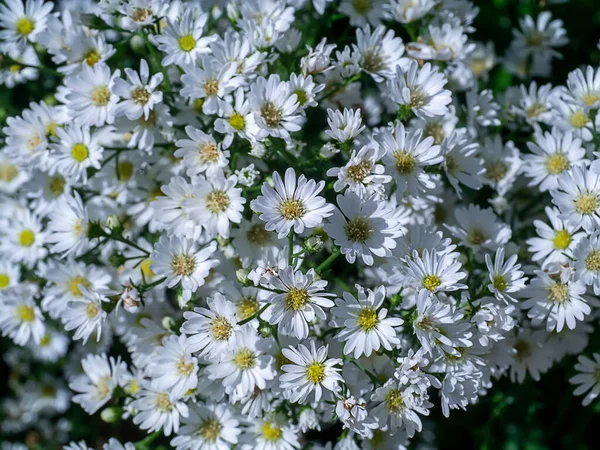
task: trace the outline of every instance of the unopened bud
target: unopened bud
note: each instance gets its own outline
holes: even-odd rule
[[[272,331],[271,326],[266,322],[262,322],[262,320],[258,328],[258,333],[261,337],[266,338],[270,337],[272,335]]]
[[[108,228],[112,229],[116,229],[120,227],[121,225],[119,218],[115,215],[110,215],[106,220],[106,224]]]
[[[102,410],[100,415],[102,420],[107,423],[114,423],[120,420],[122,413],[122,409],[117,407],[109,407]]]
[[[249,278],[248,280],[249,270],[247,269],[238,269],[236,272],[236,276],[238,280],[242,285],[246,285],[249,284]]]
[[[176,320],[169,316],[164,316],[161,322],[162,326],[164,329],[169,331],[173,329],[176,325]]]
[[[306,239],[303,244],[303,248],[306,252],[314,254],[314,253],[318,253],[323,247],[323,240],[321,236],[317,236],[313,235]]]

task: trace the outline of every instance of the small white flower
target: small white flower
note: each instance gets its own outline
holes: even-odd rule
[[[81,300],[68,302],[67,307],[63,312],[60,317],[64,325],[65,330],[70,331],[75,330],[73,340],[83,339],[84,345],[91,335],[96,331],[96,340],[99,341],[101,336],[103,324],[107,317],[107,313],[103,309],[103,303],[108,303],[109,299],[104,295],[94,291],[90,291],[82,285],[78,285],[83,297]]]
[[[357,136],[366,128],[362,123],[361,111],[359,108],[355,111],[345,108],[342,113],[340,110],[333,110],[329,108],[327,111],[328,117],[327,124],[328,122],[329,129],[325,131],[326,135],[342,144],[352,141]]]
[[[136,120],[143,116],[145,120],[148,120],[155,104],[163,102],[163,92],[156,90],[163,80],[163,74],[159,72],[150,77],[149,69],[147,61],[142,59],[140,63],[140,71],[139,73],[130,68],[125,68],[126,80],[117,77],[112,91],[124,99],[116,106],[115,113],[118,116],[124,115],[131,120]]]
[[[214,241],[199,249],[194,241],[175,237],[169,237],[162,235],[151,257],[152,262],[150,269],[158,275],[166,277],[165,284],[169,289],[181,283],[183,290],[183,297],[186,302],[190,300],[192,293],[205,283],[206,278],[212,268],[219,264],[218,259],[209,259],[217,249]]]
[[[279,271],[278,276],[270,278],[270,283],[274,289],[282,292],[271,296],[267,301],[272,304],[271,313],[269,323],[277,325],[282,334],[295,336],[298,340],[308,338],[309,330],[308,323],[312,322],[316,317],[326,321],[326,316],[323,307],[332,307],[335,303],[328,299],[332,294],[321,292],[329,282],[322,280],[315,281],[315,273],[313,268],[305,274],[289,266]]]
[[[141,388],[136,397],[130,406],[133,410],[137,412],[133,418],[133,422],[143,430],[148,430],[149,434],[162,428],[165,436],[170,436],[173,432],[178,433],[180,424],[180,417],[188,417],[189,413],[188,406],[182,401],[181,397],[153,388],[149,381],[142,381]]]
[[[587,285],[593,286],[595,295],[600,295],[600,232],[596,232],[590,236],[583,237],[575,248],[573,254],[576,279]]]
[[[72,182],[82,181],[83,183],[87,182],[87,169],[91,167],[100,171],[103,153],[103,149],[100,143],[100,135],[97,133],[92,133],[88,127],[82,127],[74,125],[66,128],[56,128],[56,134],[59,142],[50,146],[53,155],[54,163],[52,172],[57,172]]]
[[[53,244],[50,248],[51,253],[62,253],[64,257],[70,254],[79,255],[83,253],[87,247],[89,242],[87,235],[89,224],[87,210],[77,192],[73,190],[73,195],[63,195],[58,201],[55,209],[50,216],[50,221],[47,229],[48,233],[47,242]]]
[[[523,277],[524,272],[520,270],[521,264],[516,264],[517,260],[517,255],[513,255],[504,262],[505,249],[501,247],[496,250],[495,258],[493,263],[489,254],[485,254],[485,260],[489,275],[490,285],[489,283],[488,288],[495,296],[499,300],[516,302],[514,295],[524,288],[527,278]]]
[[[327,204],[324,198],[317,195],[324,189],[325,181],[317,183],[313,180],[307,180],[303,174],[296,181],[296,175],[294,169],[288,168],[285,173],[285,180],[282,180],[278,172],[273,173],[273,181],[275,189],[265,182],[262,187],[262,195],[251,202],[252,209],[260,213],[260,219],[266,222],[265,227],[267,231],[277,231],[279,239],[287,236],[293,227],[295,233],[302,233],[306,229],[312,229],[319,225],[323,219],[330,216],[334,209],[333,205]]]
[[[17,345],[23,346],[32,341],[36,344],[39,344],[45,333],[44,316],[34,300],[36,290],[31,284],[22,284],[14,287],[7,288],[0,291],[0,329],[3,336],[7,336],[13,340]]]
[[[594,352],[593,356],[594,360],[591,359],[583,355],[578,355],[578,363],[574,365],[578,373],[569,380],[571,384],[577,385],[573,395],[581,395],[586,394],[582,402],[583,406],[586,406],[596,399],[600,393],[600,380],[598,376],[600,373],[600,354]]]
[[[341,365],[342,360],[337,358],[327,359],[328,346],[322,346],[317,350],[315,340],[310,340],[310,348],[300,343],[297,348],[291,347],[282,350],[283,355],[292,363],[281,366],[284,373],[280,376],[281,387],[292,402],[306,403],[310,394],[314,392],[314,401],[318,402],[322,398],[323,388],[334,392],[339,382],[344,381],[339,373],[340,369],[333,366]]]
[[[581,227],[588,233],[592,232],[595,228],[600,227],[600,174],[597,174],[588,169],[579,166],[575,166],[558,179],[558,189],[551,191],[552,201],[559,209],[561,213],[559,217],[577,228]]]
[[[335,337],[341,342],[345,342],[344,351],[346,355],[354,354],[354,358],[358,358],[363,354],[368,357],[375,351],[376,352],[382,347],[390,351],[400,343],[396,328],[404,323],[401,318],[387,317],[388,310],[382,307],[386,294],[385,287],[381,286],[374,291],[365,289],[356,284],[358,292],[357,298],[348,292],[343,292],[343,298],[336,299],[336,306],[331,311],[333,318],[328,325],[342,329]]]
[[[466,277],[466,273],[460,271],[461,267],[461,263],[454,259],[452,255],[446,254],[438,255],[435,249],[431,251],[424,249],[421,256],[415,249],[411,258],[405,258],[406,268],[406,283],[419,290],[427,290],[432,293],[445,292],[449,292],[461,289],[466,289],[467,286],[458,282]]]
[[[157,389],[163,391],[167,391],[176,397],[181,397],[189,391],[195,389],[198,384],[198,359],[192,356],[188,348],[186,336],[182,335],[178,337],[173,335],[164,339],[161,346],[157,348],[149,364],[146,368],[147,372],[151,378],[152,385]]]

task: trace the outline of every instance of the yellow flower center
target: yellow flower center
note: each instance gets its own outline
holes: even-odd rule
[[[399,414],[404,408],[404,402],[402,394],[399,390],[395,389],[394,390],[390,390],[387,394],[385,398],[385,403],[387,410],[393,414]]]
[[[255,224],[247,231],[246,236],[247,240],[252,244],[257,245],[262,245],[269,241],[269,233],[262,224]]]
[[[218,145],[208,142],[210,143],[205,143],[200,145],[198,149],[199,156],[200,162],[205,163],[213,163],[217,161],[219,157]]]
[[[416,157],[412,154],[405,151],[397,151],[393,153],[396,169],[400,175],[407,175],[412,173],[417,165],[417,161]]]
[[[357,242],[364,242],[368,240],[371,234],[371,225],[370,221],[366,218],[361,217],[357,217],[348,221],[344,228],[347,237],[350,241]]]
[[[599,204],[599,199],[595,194],[589,193],[582,194],[576,199],[575,204],[575,210],[579,213],[583,215],[591,215],[597,211]]]
[[[105,86],[99,86],[92,91],[91,100],[94,105],[99,107],[102,106],[106,106],[109,102],[111,95],[110,90]]]
[[[267,126],[271,128],[277,127],[281,121],[283,116],[283,111],[271,102],[267,102],[261,106],[260,111],[263,118]]]
[[[282,217],[287,220],[295,220],[300,218],[306,213],[306,209],[302,201],[293,199],[286,199],[281,202],[278,208],[278,210]]]
[[[502,161],[490,161],[486,166],[486,175],[488,179],[494,182],[498,182],[505,178],[509,168],[507,164]]]
[[[149,9],[145,8],[135,7],[131,16],[134,21],[138,22],[142,22],[152,15],[152,11]]]
[[[229,339],[233,332],[233,327],[223,316],[219,316],[212,320],[211,327],[211,331],[215,339],[220,341]]]
[[[310,382],[315,384],[322,383],[325,378],[325,365],[320,362],[313,362],[307,366],[306,371],[306,376],[309,381]]]
[[[140,390],[140,388],[136,379],[132,379],[129,383],[126,388],[126,390],[129,394],[134,395]]]
[[[441,285],[441,281],[439,277],[435,275],[426,275],[422,280],[422,286],[432,292],[434,292],[437,287]]]
[[[481,231],[477,229],[473,229],[468,235],[467,238],[470,243],[474,245],[480,245],[486,241],[487,239],[485,234]]]
[[[237,352],[234,356],[233,361],[236,366],[241,370],[247,370],[253,368],[256,364],[256,357],[253,351],[246,348],[243,348]]]
[[[297,95],[297,100],[300,106],[301,106],[305,104],[307,100],[307,95],[305,91],[300,89],[298,89],[292,92]]]
[[[146,279],[147,279],[151,278],[155,276],[155,273],[150,269],[150,265],[154,262],[150,259],[145,259],[140,263],[140,268]]]
[[[96,63],[100,61],[101,57],[97,50],[93,49],[89,51],[84,55],[83,59],[90,67],[94,67]]]
[[[46,128],[46,135],[56,137],[56,127],[59,126],[59,125],[53,122],[52,122],[48,124]]]
[[[189,377],[192,373],[194,368],[194,364],[190,362],[191,363],[186,363],[185,358],[182,356],[177,364],[177,370],[179,375],[183,377]]]
[[[379,322],[377,311],[373,308],[369,307],[367,308],[363,308],[359,314],[357,319],[359,327],[364,331],[368,332],[376,328]]]
[[[50,344],[52,339],[50,334],[46,333],[40,340],[40,346],[42,347],[46,347]]]
[[[586,105],[591,106],[595,104],[596,102],[600,100],[600,93],[593,91],[586,93],[582,95],[582,99]]]
[[[230,200],[228,195],[223,191],[219,190],[215,190],[208,194],[206,198],[206,206],[212,213],[217,214],[223,213],[227,209],[230,204]]]
[[[30,18],[26,17],[21,17],[16,23],[16,29],[17,33],[23,37],[25,37],[29,35],[34,29],[34,24],[32,20]]]
[[[109,376],[106,376],[99,378],[97,384],[96,383],[97,393],[95,397],[100,400],[106,397],[111,393],[111,389],[109,385],[110,378]]]
[[[213,96],[217,94],[218,92],[219,84],[218,80],[214,79],[208,79],[204,84],[204,89],[208,97],[209,96]]]
[[[73,159],[74,159],[78,162],[82,162],[86,159],[88,158],[88,149],[84,144],[80,143],[73,145],[71,152]]]
[[[22,230],[19,236],[19,242],[21,246],[26,247],[30,247],[34,244],[35,240],[35,236],[34,232],[30,229],[26,229]]]
[[[352,5],[357,13],[361,15],[365,15],[371,8],[371,1],[369,0],[352,0]]]
[[[228,120],[230,125],[233,129],[237,131],[241,131],[245,129],[246,124],[245,119],[240,113],[233,113]]]
[[[556,303],[563,303],[569,299],[569,287],[565,284],[560,283],[556,283],[548,288],[548,295],[550,300]]]
[[[204,100],[203,98],[199,98],[194,100],[193,105],[194,109],[198,112],[202,112],[203,108]]]
[[[87,289],[91,286],[91,282],[84,277],[80,275],[76,275],[76,276],[70,279],[67,284],[67,290],[72,296],[79,297],[83,296],[83,295],[79,287],[80,285]]]
[[[547,158],[545,162],[545,166],[548,173],[552,175],[557,175],[569,169],[571,165],[569,160],[567,156],[562,153],[555,153]]]
[[[280,440],[283,434],[282,429],[272,424],[267,422],[263,424],[261,431],[262,432],[262,436],[266,441],[273,442]]]
[[[21,69],[21,65],[17,64],[12,64],[9,69],[11,73],[16,73],[20,71]]]
[[[0,274],[0,289],[3,289],[7,287],[10,283],[10,277],[7,275],[9,274],[1,273]]]
[[[119,174],[119,179],[122,181],[126,181],[130,180],[133,174],[134,166],[130,161],[121,161],[123,162],[119,162],[117,169]]]
[[[379,54],[380,50],[377,48],[369,49],[363,53],[362,64],[365,71],[375,73],[379,71],[384,68],[384,62],[383,58]]]
[[[582,111],[575,111],[569,118],[569,122],[573,127],[578,128],[584,128],[589,121],[589,117]]]
[[[86,315],[90,320],[95,318],[99,313],[99,309],[96,303],[91,302],[87,304],[86,311]]]
[[[564,230],[559,230],[555,232],[555,236],[553,240],[554,245],[556,249],[563,250],[567,248],[571,242],[571,236],[568,231],[563,229]]]
[[[164,392],[157,395],[156,404],[159,410],[164,411],[170,411],[173,409],[173,405],[170,401],[169,397],[167,393]]]
[[[19,172],[18,168],[14,164],[7,162],[3,163],[0,163],[0,181],[8,183],[15,179],[18,176]]]
[[[139,105],[145,105],[149,100],[151,96],[151,95],[146,89],[142,87],[137,87],[139,88],[134,89],[131,95],[133,102]]]
[[[239,301],[237,305],[237,309],[239,316],[243,319],[250,317],[259,310],[259,303],[255,298],[249,297],[244,297]]]
[[[532,350],[531,346],[527,341],[523,340],[517,340],[514,346],[516,353],[514,357],[519,361],[523,361],[529,358],[532,354]]]
[[[205,441],[214,442],[219,438],[221,431],[223,427],[219,420],[215,418],[210,418],[203,420],[197,432],[198,435],[202,437]]]
[[[299,311],[303,309],[306,304],[309,300],[309,297],[306,291],[299,289],[293,286],[289,291],[286,297],[286,303],[287,309],[290,309],[294,311]]]
[[[544,35],[540,32],[536,31],[532,31],[526,38],[526,44],[530,46],[536,47],[541,45],[544,41]]]
[[[179,41],[179,45],[182,50],[186,52],[189,52],[193,50],[196,46],[196,42],[193,36],[188,34],[181,37],[180,37]]]
[[[493,277],[493,285],[495,289],[501,292],[505,290],[508,286],[507,282],[503,276],[499,274],[498,274]]]
[[[51,194],[57,197],[63,194],[65,185],[66,184],[65,180],[62,176],[58,175],[54,176],[49,179],[48,188]]]
[[[362,161],[354,165],[350,166],[346,169],[346,174],[347,178],[356,183],[362,182],[367,176],[370,172],[371,168],[371,164],[367,161]]]
[[[196,261],[194,255],[179,254],[174,257],[171,263],[171,267],[173,271],[176,275],[183,276],[187,276],[191,275],[194,271],[196,267]]]
[[[16,308],[16,313],[19,320],[23,322],[33,322],[35,319],[35,311],[33,307],[28,305],[21,305]]]
[[[587,269],[594,272],[600,272],[600,250],[594,250],[590,252],[589,252],[584,261],[586,269]]]

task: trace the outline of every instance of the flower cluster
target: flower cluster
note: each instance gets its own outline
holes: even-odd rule
[[[38,97],[3,122],[0,161],[0,330],[8,345],[3,359],[10,366],[12,397],[3,401],[0,436],[12,436],[31,430],[69,450],[147,448],[156,439],[178,450],[234,448],[267,450],[405,448],[427,425],[423,418],[438,407],[445,416],[478,402],[503,376],[519,384],[528,376],[537,380],[564,357],[579,357],[570,380],[586,406],[600,393],[600,356],[586,345],[600,314],[600,69],[590,66],[574,69],[561,86],[532,81],[548,76],[568,39],[564,25],[547,11],[521,19],[501,63],[492,45],[472,40],[478,8],[467,0],[232,0],[209,6],[192,1],[122,0],[53,3],[42,0],[6,0],[0,7],[0,82],[8,88],[39,84]],[[74,404],[110,423],[125,422],[135,433],[73,440],[78,432],[60,417]],[[485,86],[496,66],[524,82],[498,94]]]

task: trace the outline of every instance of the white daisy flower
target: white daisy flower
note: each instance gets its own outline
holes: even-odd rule
[[[104,353],[100,355],[88,354],[85,358],[81,360],[81,366],[84,373],[75,377],[69,384],[70,389],[76,392],[73,398],[74,402],[80,404],[83,409],[90,415],[94,414],[110,400],[114,391],[118,386],[121,375],[126,369],[126,365],[118,359],[116,360],[112,357],[108,357]]]
[[[327,175],[331,177],[338,177],[334,184],[334,190],[339,193],[347,186],[349,190],[355,192],[361,197],[372,195],[381,191],[382,185],[391,181],[391,177],[384,174],[384,166],[376,163],[381,159],[385,152],[380,146],[363,146],[359,151],[352,150],[349,161],[342,167],[335,167],[328,170]]]
[[[586,236],[581,239],[573,252],[575,275],[576,279],[587,285],[593,286],[595,295],[600,295],[600,232],[595,232],[593,235]]]
[[[114,123],[116,106],[120,97],[112,92],[115,81],[120,75],[120,71],[116,70],[111,76],[111,68],[105,64],[99,63],[92,68],[86,65],[82,69],[80,73],[71,75],[65,78],[64,83],[68,91],[66,98],[69,116],[79,124],[83,126],[101,126]]]
[[[309,332],[308,323],[312,322],[316,317],[326,321],[326,315],[322,307],[328,308],[334,306],[334,302],[328,299],[332,294],[320,292],[327,286],[328,282],[324,280],[315,280],[315,269],[311,269],[305,274],[289,266],[279,272],[277,277],[273,277],[268,281],[275,290],[283,292],[271,296],[268,300],[272,305],[269,323],[273,325],[277,325],[280,332],[285,335],[291,335],[299,339],[307,339]]]
[[[533,224],[535,225],[538,237],[531,238],[526,241],[529,247],[529,252],[533,253],[532,260],[537,262],[541,262],[541,267],[545,268],[551,265],[567,263],[573,255],[573,252],[581,238],[586,234],[582,231],[577,233],[578,228],[559,218],[560,211],[556,208],[545,207],[545,211],[551,224],[549,225],[539,220],[534,220]]]
[[[548,11],[542,11],[535,20],[529,15],[519,19],[519,23],[520,29],[514,29],[513,32],[517,46],[529,54],[542,53],[546,53],[555,56],[559,55],[554,48],[564,46],[569,42],[566,36],[566,31],[563,25],[563,21],[558,19],[552,21],[552,14]]]
[[[238,332],[241,328],[237,324],[234,305],[219,292],[215,292],[213,296],[207,299],[208,309],[199,307],[183,313],[185,320],[180,331],[188,336],[187,349],[192,353],[199,352],[199,356],[212,360],[218,360],[231,352],[236,344]]]
[[[371,400],[374,404],[373,411],[373,416],[378,419],[380,427],[387,427],[392,432],[401,427],[406,430],[406,434],[410,437],[414,436],[416,431],[421,431],[422,427],[422,423],[418,414],[427,416],[433,404],[429,402],[426,392],[414,386],[404,386],[402,382],[394,379],[389,379],[383,386],[378,388],[371,396]]]
[[[552,201],[559,209],[561,213],[559,217],[577,228],[581,227],[588,233],[592,232],[595,228],[600,227],[600,174],[597,174],[588,169],[579,166],[575,166],[568,172],[558,179],[558,189],[550,192],[552,196]]]
[[[281,415],[270,416],[262,417],[256,420],[251,421],[250,426],[244,436],[244,440],[241,446],[242,450],[289,450],[300,449],[302,446],[298,439],[298,430],[287,418]]]
[[[279,378],[281,388],[285,394],[289,395],[289,401],[293,402],[306,403],[310,394],[314,392],[314,401],[318,402],[322,396],[324,388],[334,393],[339,382],[344,382],[339,372],[341,369],[334,366],[342,364],[342,360],[338,358],[327,359],[328,346],[322,346],[317,350],[315,340],[310,340],[310,348],[300,343],[296,348],[290,346],[282,350],[283,355],[289,360],[291,364],[284,364],[281,368],[284,373]]]
[[[34,266],[38,260],[44,259],[48,252],[44,246],[46,242],[50,241],[46,232],[42,231],[42,224],[39,218],[34,215],[27,209],[15,208],[12,212],[11,216],[3,225],[4,229],[0,231],[0,255],[9,260],[15,262],[19,262],[30,268]]]
[[[464,129],[457,129],[447,138],[443,142],[441,148],[441,152],[444,158],[443,165],[444,171],[450,182],[456,191],[460,198],[463,191],[459,184],[463,184],[472,189],[480,189],[482,185],[481,178],[485,170],[481,160],[477,155],[478,149],[478,144],[472,141],[467,137]]]
[[[329,108],[327,109],[328,119],[327,121],[329,129],[325,130],[326,135],[342,144],[349,143],[365,129],[365,127],[362,123],[361,111],[359,108],[355,111],[350,109],[344,108],[343,112]]]
[[[388,30],[382,25],[377,26],[372,33],[369,25],[356,29],[356,37],[357,43],[353,45],[354,51],[361,55],[360,64],[361,68],[372,76],[376,83],[380,83],[387,79],[392,79],[396,74],[396,67],[406,60],[402,58],[405,49],[401,38],[395,37],[394,30]]]
[[[56,131],[58,142],[50,146],[54,161],[52,170],[52,174],[57,172],[72,182],[80,181],[84,183],[87,182],[87,169],[91,167],[100,170],[103,153],[103,148],[100,143],[101,135],[98,133],[92,133],[88,127],[82,127],[75,125],[65,128],[57,128]]]
[[[463,245],[478,251],[482,249],[486,249],[494,251],[499,247],[505,244],[510,240],[512,233],[511,228],[507,225],[497,221],[497,217],[491,208],[482,209],[477,205],[470,205],[466,208],[457,208],[455,211],[455,216],[458,226],[450,226],[446,225],[446,227],[460,242]]]
[[[233,102],[219,101],[219,112],[220,118],[215,121],[214,130],[225,135],[223,145],[224,148],[229,148],[233,142],[234,136],[236,134],[241,138],[253,142],[259,134],[259,127],[256,125],[254,115],[250,106],[250,101],[245,97],[244,88],[238,87],[233,95]]]
[[[587,66],[585,70],[585,75],[579,68],[569,73],[567,81],[568,94],[566,100],[587,110],[600,108],[600,70]]]
[[[574,329],[578,321],[582,321],[592,311],[586,300],[582,297],[585,293],[586,289],[584,284],[569,280],[567,276],[556,274],[549,274],[540,270],[535,270],[536,276],[523,292],[523,295],[530,299],[525,301],[521,305],[523,309],[528,309],[528,316],[532,321],[532,325],[539,325],[546,321],[546,330],[560,332],[565,325],[570,329]]]
[[[546,191],[558,188],[558,180],[561,175],[575,166],[583,164],[586,152],[580,139],[574,137],[573,133],[569,132],[563,133],[554,127],[551,133],[537,130],[535,134],[535,142],[526,143],[533,154],[524,156],[524,174],[531,179],[529,186],[539,186],[540,191]]]
[[[188,97],[194,99],[203,99],[202,110],[205,114],[211,115],[219,112],[219,101],[225,96],[240,86],[243,82],[243,78],[236,75],[237,63],[234,62],[223,65],[213,58],[204,55],[202,62],[202,68],[187,66],[185,74],[181,78],[183,86],[180,92],[183,97]]]
[[[396,67],[396,77],[386,82],[391,95],[390,99],[402,107],[410,108],[416,116],[441,116],[446,114],[448,110],[448,106],[451,102],[451,94],[449,90],[443,88],[447,81],[445,76],[429,63],[427,63],[421,67],[415,60],[411,60],[405,69],[401,66]]]
[[[578,355],[578,363],[574,365],[578,373],[578,374],[569,379],[570,383],[577,386],[574,391],[574,395],[581,395],[586,394],[581,405],[586,406],[596,399],[600,393],[600,381],[597,376],[600,372],[600,354],[594,352],[593,356],[594,360],[590,359],[584,355]]]
[[[343,292],[343,298],[336,299],[336,306],[330,310],[334,318],[330,321],[329,326],[343,329],[335,336],[341,342],[345,342],[344,351],[346,355],[354,354],[354,358],[358,358],[363,354],[368,357],[375,351],[376,352],[382,347],[389,351],[400,343],[396,328],[403,324],[403,320],[399,318],[387,317],[388,309],[381,307],[386,296],[385,287],[381,286],[374,291],[365,289],[359,285],[355,285],[359,293],[357,298],[348,292]]]
[[[76,330],[72,340],[82,339],[84,345],[94,332],[96,333],[96,341],[99,342],[101,337],[103,324],[107,317],[107,313],[103,309],[103,303],[109,303],[110,301],[106,296],[97,292],[86,289],[83,285],[79,285],[79,289],[83,295],[83,298],[77,301],[68,302],[67,307],[62,313],[60,317],[66,331]]]
[[[519,151],[511,140],[503,144],[501,135],[495,135],[493,138],[487,137],[480,148],[479,155],[483,161],[485,171],[482,176],[482,183],[491,186],[497,191],[499,195],[503,195],[510,191],[521,171],[522,163]]]
[[[209,180],[201,176],[194,179],[193,186],[193,198],[185,199],[182,203],[183,208],[189,218],[195,221],[205,229],[209,236],[214,236],[218,234],[226,238],[229,236],[230,223],[240,223],[246,199],[242,197],[242,189],[236,187],[238,180],[235,175],[226,178],[221,174],[215,174]]]
[[[186,173],[190,178],[205,172],[209,176],[216,174],[228,165],[229,151],[222,151],[221,144],[217,143],[213,136],[205,133],[197,128],[187,125],[185,130],[190,139],[183,139],[177,140],[175,144],[178,148],[173,155],[179,158],[183,158],[183,165],[187,168]]]
[[[7,261],[0,261],[0,292],[5,289],[18,285],[20,280],[21,272],[20,267],[18,264]]]
[[[33,43],[37,42],[40,34],[45,30],[48,17],[54,6],[53,2],[44,2],[44,0],[10,0],[6,0],[0,7],[0,25],[2,29],[0,32],[0,39],[6,42],[22,44],[28,42]]]
[[[77,192],[73,190],[73,195],[64,195],[57,201],[55,209],[50,215],[50,221],[47,227],[48,235],[46,241],[52,245],[49,250],[53,253],[62,253],[63,257],[70,254],[79,255],[83,253],[88,246],[89,240],[87,237],[89,222],[87,210]]]
[[[508,260],[504,261],[505,253],[505,249],[501,247],[496,250],[495,258],[493,263],[489,254],[485,254],[485,260],[488,271],[490,283],[488,288],[495,296],[499,300],[516,302],[514,295],[524,289],[527,278],[523,276],[524,272],[520,270],[521,265],[517,263],[517,255],[510,256]]]
[[[39,344],[45,333],[44,317],[40,309],[35,302],[34,297],[36,290],[32,284],[21,284],[0,291],[0,329],[3,336],[7,336],[20,346],[24,346],[32,340],[35,344]]]
[[[146,370],[151,379],[151,383],[156,389],[169,392],[176,397],[183,397],[187,392],[196,388],[198,384],[198,362],[197,358],[193,357],[188,349],[187,340],[185,335],[177,336],[171,335],[164,339],[161,346],[157,347],[151,360]]]
[[[412,323],[413,330],[420,343],[428,354],[435,356],[434,349],[456,356],[460,357],[459,347],[468,347],[472,346],[471,338],[472,334],[469,330],[471,326],[468,321],[463,320],[463,314],[457,311],[453,305],[441,302],[427,290],[420,290],[416,300],[417,313]]]
[[[179,429],[181,417],[188,417],[189,413],[188,407],[182,400],[182,398],[161,390],[155,389],[149,381],[144,380],[141,383],[140,389],[134,401],[130,404],[130,408],[137,412],[133,418],[133,423],[139,426],[140,429],[146,430],[150,433],[162,429],[165,436],[170,436],[173,432],[177,433]]]
[[[196,404],[189,409],[189,417],[183,419],[180,429],[177,436],[171,440],[170,445],[177,450],[199,449],[208,450],[227,450],[238,443],[238,436],[241,432],[240,423],[232,408],[228,405],[224,404]]]
[[[291,142],[290,133],[301,129],[301,116],[297,114],[299,105],[296,94],[292,93],[289,82],[281,81],[279,75],[275,74],[271,74],[268,79],[260,76],[251,86],[248,98],[251,108],[254,112],[255,122],[261,128],[260,139],[269,136],[281,138],[287,142]]]
[[[209,378],[215,380],[222,380],[222,384],[234,399],[244,398],[254,393],[255,389],[264,390],[266,386],[266,382],[275,378],[276,372],[273,366],[274,361],[272,356],[264,353],[264,345],[252,324],[248,323],[239,329],[235,347],[221,358],[206,367],[206,373]]]
[[[200,236],[201,226],[190,219],[185,211],[183,207],[183,202],[194,197],[193,184],[189,183],[181,176],[175,176],[170,179],[168,185],[163,185],[160,189],[164,195],[157,195],[150,205],[154,211],[153,217],[160,225],[160,229],[167,229],[176,236],[196,239]]]
[[[546,372],[551,367],[553,362],[552,349],[546,345],[547,335],[544,330],[539,330],[533,331],[527,328],[520,328],[516,337],[508,337],[506,344],[510,350],[510,378],[512,382],[523,383],[528,373],[534,380],[539,381],[542,374]]]
[[[260,214],[260,219],[266,222],[265,227],[267,231],[277,231],[279,238],[287,237],[292,228],[296,234],[303,233],[305,229],[312,229],[319,225],[324,218],[331,216],[334,206],[326,203],[325,199],[317,195],[324,189],[325,181],[317,183],[313,180],[307,180],[303,174],[296,181],[296,175],[293,168],[288,168],[285,173],[285,180],[282,180],[278,172],[273,173],[273,181],[275,189],[265,182],[262,187],[262,195],[251,202],[251,208]]]
[[[467,277],[466,273],[460,271],[462,265],[452,255],[446,254],[438,255],[435,249],[430,251],[425,249],[420,256],[415,249],[411,258],[406,258],[405,261],[406,266],[405,271],[407,284],[419,290],[427,290],[432,293],[445,292],[449,292],[461,289],[466,289],[467,286],[458,282]]]
[[[203,36],[205,23],[208,21],[208,14],[204,13],[198,14],[194,9],[187,9],[178,21],[167,19],[167,25],[164,30],[163,34],[155,35],[151,38],[158,44],[158,49],[166,54],[161,63],[162,66],[169,66],[173,64],[182,66],[195,63],[201,55],[210,53],[209,45],[218,39],[218,35]]]
[[[183,298],[186,302],[190,300],[192,295],[199,287],[204,285],[206,279],[211,269],[219,264],[218,259],[209,259],[217,249],[217,243],[213,241],[200,249],[193,240],[179,238],[175,236],[169,237],[162,235],[150,258],[153,261],[149,268],[158,275],[166,277],[165,283],[167,287],[172,288],[179,284],[183,289]]]
[[[383,160],[387,172],[397,183],[396,197],[400,201],[406,192],[413,196],[417,196],[422,192],[435,188],[435,183],[431,175],[425,172],[426,167],[441,163],[444,159],[440,153],[440,146],[434,144],[434,138],[430,136],[423,139],[423,131],[418,129],[406,131],[403,124],[399,121],[392,130],[386,130],[378,135],[378,140],[385,153]]]
[[[160,90],[156,90],[163,80],[163,74],[159,72],[150,77],[149,66],[145,59],[140,60],[140,69],[139,73],[130,68],[124,68],[127,79],[117,78],[114,81],[113,92],[120,96],[123,100],[118,104],[115,110],[115,115],[120,116],[124,115],[130,120],[136,120],[143,116],[147,121],[150,117],[150,114],[154,107],[154,105],[163,101],[163,94]]]
[[[385,6],[391,18],[403,24],[411,23],[417,21],[425,16],[438,2],[438,0],[393,0]]]
[[[362,198],[348,189],[344,195],[337,195],[337,202],[340,210],[335,209],[328,222],[323,227],[325,231],[334,241],[335,245],[339,246],[342,254],[346,256],[346,260],[352,264],[356,261],[356,257],[360,256],[363,262],[368,265],[373,265],[374,260],[373,255],[380,257],[392,256],[391,250],[396,247],[395,239],[402,234],[402,229],[399,223],[393,216],[393,211],[387,207],[385,203],[372,198]]]

